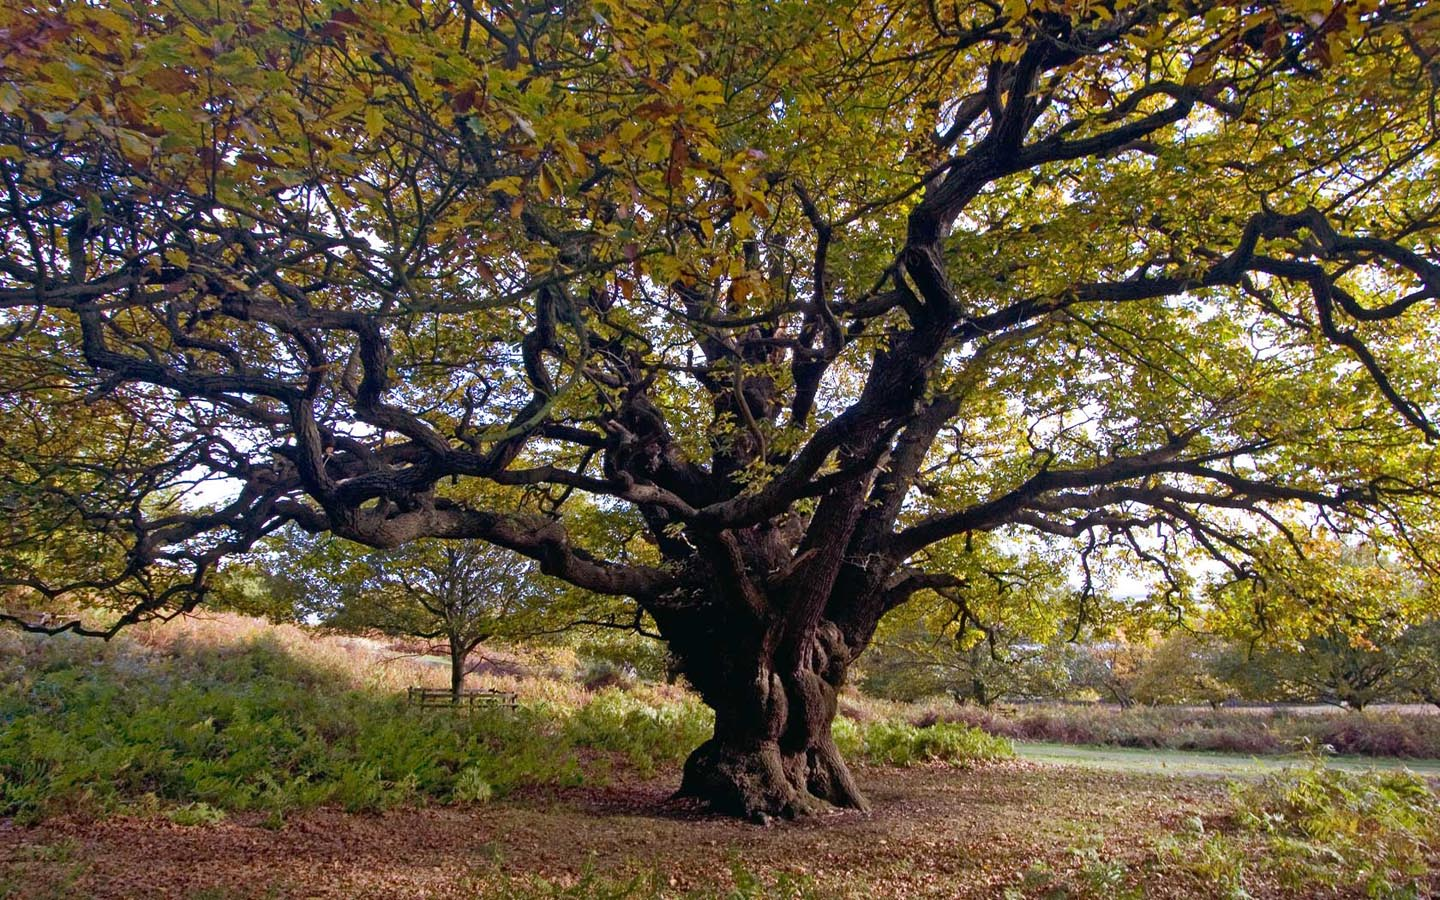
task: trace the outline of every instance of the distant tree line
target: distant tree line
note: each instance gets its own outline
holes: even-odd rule
[[[900,634],[878,645],[860,682],[867,692],[903,701],[947,693],[958,702],[988,707],[1002,701],[1093,700],[1121,705],[1221,705],[1238,702],[1330,703],[1359,711],[1377,702],[1440,704],[1440,619],[1433,619],[1380,634],[1362,634],[1336,627],[1293,640],[1257,642],[1181,630],[1113,634],[1084,640],[1036,642],[997,628],[947,643]]]

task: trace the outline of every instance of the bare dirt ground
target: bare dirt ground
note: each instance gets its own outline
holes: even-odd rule
[[[639,896],[727,893],[735,887],[735,865],[772,887],[784,878],[807,883],[812,896],[910,898],[1032,896],[1212,897],[1204,885],[1162,864],[1157,843],[1198,816],[1215,828],[1225,788],[1215,779],[1176,778],[1014,762],[961,771],[946,768],[862,769],[859,774],[875,810],[764,828],[717,818],[667,798],[676,777],[598,787],[535,791],[480,806],[403,809],[370,816],[327,810],[294,815],[278,830],[238,817],[217,825],[180,827],[161,817],[55,822],[32,828],[0,824],[0,897],[336,898],[558,896],[588,873],[609,885],[642,872],[650,879]],[[592,896],[583,889],[567,896]]]

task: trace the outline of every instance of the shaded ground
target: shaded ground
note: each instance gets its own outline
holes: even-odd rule
[[[1072,765],[1118,772],[1161,774],[1180,776],[1221,776],[1229,778],[1259,775],[1283,769],[1306,761],[1298,757],[1258,757],[1206,752],[1080,746],[1034,742],[1015,742],[1017,753],[1023,758],[1038,763]],[[1325,766],[1350,771],[1391,771],[1405,769],[1428,778],[1440,778],[1440,760],[1421,760],[1374,757],[1338,756],[1324,758]]]
[[[1145,897],[1204,897],[1207,888],[1163,867],[1155,847],[1167,834],[1217,814],[1225,789],[1215,779],[1183,779],[1016,762],[963,771],[942,768],[864,769],[859,772],[876,812],[763,828],[705,816],[666,798],[674,778],[605,787],[533,792],[483,806],[395,810],[381,815],[354,815],[328,810],[296,815],[278,831],[239,818],[216,826],[179,827],[159,818],[53,823],[31,829],[0,825],[0,897],[398,897],[552,896],[590,870],[604,881],[652,872],[657,879],[643,895],[730,890],[736,864],[769,887],[784,879],[800,880],[821,897],[985,897],[1014,896],[1115,896],[1141,888]]]

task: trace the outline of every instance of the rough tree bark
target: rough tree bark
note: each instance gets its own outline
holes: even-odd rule
[[[464,684],[465,668],[468,652],[461,643],[452,637],[449,645],[450,665],[450,686],[452,701],[458,704],[461,699]]]
[[[447,636],[450,661],[450,687],[452,700],[458,704],[462,695],[469,658],[482,643],[491,636],[488,632],[477,635],[473,634],[467,635],[452,630]]]
[[[679,794],[706,800],[716,811],[762,822],[772,817],[798,818],[833,807],[865,810],[868,806],[834,742],[831,730],[837,711],[837,698],[853,655],[835,623],[825,621],[810,632],[780,644],[760,633],[737,635],[693,630],[672,637],[671,645],[683,672],[716,714],[714,736],[692,752],[686,762]]]

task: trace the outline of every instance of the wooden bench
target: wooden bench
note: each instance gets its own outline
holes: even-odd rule
[[[469,711],[478,707],[499,706],[511,709],[517,708],[518,694],[490,689],[463,689],[459,697],[455,697],[449,689],[440,688],[410,687],[407,691],[408,702],[412,705],[425,708],[442,707],[454,708]]]

